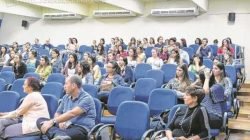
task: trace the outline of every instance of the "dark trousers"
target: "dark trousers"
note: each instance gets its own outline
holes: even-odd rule
[[[57,126],[53,126],[49,129],[48,130],[45,135],[47,135],[48,138],[51,139],[57,136],[67,136],[71,137],[72,140],[85,140],[89,139],[87,137],[88,131],[83,128],[79,126],[74,125],[70,125],[67,129],[61,129]],[[37,127],[41,130],[42,125],[40,124],[43,122],[48,120],[50,119],[44,118],[39,118],[37,121]]]
[[[211,113],[207,116],[209,117],[209,122],[210,128],[215,129],[220,129],[222,126],[222,121],[223,121],[221,117],[218,116]]]

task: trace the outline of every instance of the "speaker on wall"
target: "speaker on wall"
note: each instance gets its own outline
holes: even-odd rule
[[[236,14],[237,13],[232,12],[228,14],[228,22],[235,22]]]
[[[24,28],[28,27],[28,21],[24,20],[22,20],[22,27],[26,27]]]

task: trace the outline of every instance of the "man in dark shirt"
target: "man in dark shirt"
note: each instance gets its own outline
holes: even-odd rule
[[[201,46],[199,47],[196,53],[196,54],[200,54],[202,57],[211,58],[212,54],[211,56],[211,48],[207,46],[208,42],[208,39],[207,38],[203,38]]]

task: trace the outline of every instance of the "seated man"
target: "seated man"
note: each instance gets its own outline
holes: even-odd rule
[[[83,140],[87,139],[87,134],[90,129],[95,125],[95,119],[96,115],[95,104],[93,98],[88,94],[82,90],[81,91],[82,81],[78,76],[71,76],[66,79],[64,87],[66,94],[63,98],[57,110],[53,119],[41,118],[40,117],[37,121],[37,125],[41,132],[46,135],[49,139],[58,140]]]

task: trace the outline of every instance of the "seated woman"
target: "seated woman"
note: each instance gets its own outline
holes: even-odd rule
[[[111,61],[107,64],[106,69],[106,73],[107,74],[103,75],[98,84],[100,87],[100,92],[98,93],[98,97],[102,102],[107,103],[107,98],[108,100],[109,93],[112,89],[113,88],[120,85],[123,86],[125,85],[125,83],[123,79],[120,74],[120,68],[117,62],[115,61]]]
[[[178,50],[179,49],[173,49],[171,52],[170,56],[167,63],[170,64],[177,64],[178,65],[183,63],[182,59],[180,58],[180,54]]]
[[[189,66],[188,70],[195,74],[196,76],[197,78],[198,76],[198,72],[202,70],[204,70],[205,66],[203,64],[203,56],[202,58],[199,54],[195,54],[193,58],[193,63]]]
[[[137,60],[138,56],[136,50],[136,48],[135,47],[131,47],[129,50],[127,59],[128,61],[128,66],[132,66],[130,67],[135,68],[137,64]]]
[[[191,84],[191,80],[190,82],[188,72],[186,64],[181,64],[180,66],[179,64],[176,70],[176,74],[175,78],[171,79],[167,84],[165,88],[175,90],[177,95],[179,99],[182,99],[183,98],[185,89]]]
[[[7,52],[7,47],[3,46],[1,47],[0,56],[0,66],[2,66],[6,64],[9,59],[9,54]]]
[[[74,53],[70,53],[69,55],[69,59],[66,63],[64,69],[63,68],[62,72],[66,77],[75,75],[75,74],[77,71],[77,66],[78,62],[77,55]]]
[[[223,56],[224,60],[224,65],[234,65],[235,64],[233,60],[233,56],[230,52],[226,52],[226,54],[225,52]]]
[[[0,113],[0,139],[3,139],[9,137],[21,136],[21,135],[35,132],[39,132],[39,130],[36,125],[36,120],[41,117],[44,117],[49,118],[49,114],[47,104],[46,102],[40,93],[40,81],[35,78],[31,77],[30,77],[25,80],[23,87],[24,92],[28,94],[27,95],[23,100],[22,104],[16,110],[9,112],[4,113]],[[20,120],[21,115],[22,117],[22,123]]]
[[[93,76],[90,70],[90,66],[89,63],[85,62],[82,62],[78,64],[78,69],[77,74],[80,78],[81,76],[82,81],[82,85],[87,84],[91,84],[92,86],[94,81]]]
[[[90,70],[92,74],[94,79],[92,80],[94,80],[94,84],[97,85],[102,75],[101,76],[101,71],[99,65],[96,64],[96,58],[94,56],[90,56],[88,59],[88,62],[90,66]]]
[[[161,48],[159,56],[163,61],[165,63],[167,63],[168,59],[168,50],[167,46],[163,46],[165,47]]]
[[[205,109],[200,104],[204,97],[204,90],[201,88],[193,86],[186,88],[184,98],[184,103],[188,106],[186,107],[182,107],[176,110],[175,115],[174,115],[172,120],[168,124],[167,128],[165,132],[168,140],[192,140],[209,139],[209,129],[207,113]]]
[[[9,53],[10,57],[6,64],[4,65],[9,66],[13,66],[14,64],[14,60],[15,54],[16,54],[14,50],[13,50],[9,52],[10,54]]]
[[[127,59],[127,58],[120,57],[118,60],[118,64],[121,70],[121,75],[124,80],[124,82],[128,84],[129,86],[133,81],[133,71],[131,67],[126,65],[128,64]]]
[[[99,44],[97,48],[96,55],[96,60],[100,62],[103,62],[103,64],[105,59],[104,46],[101,44]]]
[[[47,56],[41,56],[40,60],[40,64],[37,68],[35,72],[36,73],[40,75],[40,78],[41,82],[46,82],[48,77],[52,72],[52,68],[49,62],[49,60]]]
[[[31,50],[29,53],[29,57],[26,62],[27,68],[37,68],[37,67],[39,64],[39,62],[36,57],[37,57],[37,54],[36,50]]]
[[[224,88],[224,94],[225,98],[230,98],[233,86],[232,88],[232,85],[231,80],[227,77],[226,76],[224,65],[225,64],[219,63],[215,64],[213,66],[212,73],[210,70],[206,69],[204,73],[205,75],[205,79],[204,83],[203,88],[207,97],[205,99],[207,100],[203,100],[202,103],[203,106],[206,107],[207,111],[209,114],[209,123],[211,128],[220,128],[222,124],[222,112],[220,104],[214,104],[210,96],[209,97],[210,91],[210,87],[211,87],[215,84],[219,84],[223,86]]]
[[[121,44],[120,46],[119,44],[117,53],[116,58],[123,57],[124,58],[128,56],[127,50],[126,52]]]
[[[143,47],[137,47],[136,51],[138,56],[137,59],[137,64],[144,63],[145,63],[146,57],[146,55],[145,55]]]
[[[163,63],[162,59],[158,57],[158,49],[157,48],[153,48],[151,52],[152,52],[152,57],[150,57],[148,58],[146,63],[151,65],[152,67],[152,69],[161,69],[161,67],[163,64]]]
[[[51,54],[51,61],[50,62],[52,66],[52,68],[56,70],[56,72],[61,72],[61,70],[63,66],[62,62],[59,56],[60,56],[60,54],[58,50],[56,49],[52,49]]]
[[[14,57],[14,62],[13,69],[15,74],[15,78],[17,79],[20,78],[24,78],[22,77],[26,74],[24,73],[27,73],[27,68],[26,64],[22,61],[22,55],[20,54],[16,54]]]

